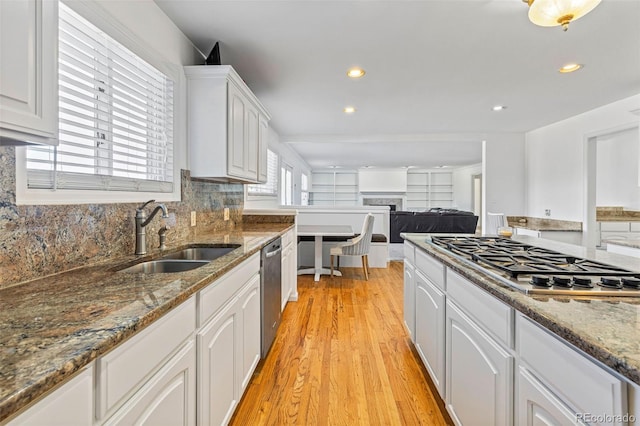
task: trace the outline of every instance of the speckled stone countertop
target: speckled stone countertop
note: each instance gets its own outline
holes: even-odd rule
[[[640,298],[619,297],[586,299],[550,296],[530,296],[510,288],[477,266],[473,266],[446,252],[428,243],[426,234],[403,234],[405,238],[449,267],[467,278],[494,296],[508,304],[565,340],[603,363],[635,383],[640,385]],[[630,269],[640,271],[640,259],[553,241],[518,235],[515,240],[584,258],[592,259]]]
[[[616,245],[640,249],[640,239],[606,239],[601,241],[604,243],[610,244],[614,244]]]
[[[600,222],[625,222],[640,221],[640,211],[626,210],[622,207],[596,207],[596,220]]]
[[[507,218],[509,227],[528,229],[536,231],[565,231],[582,232],[582,222],[567,221],[552,219],[529,217],[519,216],[508,216]]]
[[[0,289],[0,422],[69,377],[97,357],[107,352],[147,326],[259,250],[265,245],[294,226],[290,223],[252,223],[230,232],[199,235],[191,244],[210,244],[223,243],[240,244],[240,247],[204,266],[188,272],[161,274],[142,274],[120,273],[116,270],[141,261],[150,260],[151,256],[132,256],[79,268]],[[186,247],[182,245],[170,248],[166,253]]]

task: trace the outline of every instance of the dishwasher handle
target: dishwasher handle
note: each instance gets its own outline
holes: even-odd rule
[[[265,256],[267,258],[271,258],[271,257],[275,256],[281,252],[281,246],[278,246],[276,249],[266,253]]]

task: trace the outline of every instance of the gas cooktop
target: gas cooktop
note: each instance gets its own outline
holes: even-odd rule
[[[509,286],[528,294],[545,294],[583,296],[627,296],[640,297],[640,272],[627,270],[619,267],[550,250],[499,237],[437,236],[432,236],[431,240],[433,244],[458,256],[476,263],[493,273]]]

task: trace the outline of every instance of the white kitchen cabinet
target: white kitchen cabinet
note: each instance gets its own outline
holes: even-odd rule
[[[192,338],[137,392],[128,400],[126,404],[107,421],[104,425],[143,425],[154,426],[158,425],[177,426],[192,426],[196,424],[195,408],[196,360],[195,344]]]
[[[192,297],[148,327],[109,353],[99,358],[96,363],[96,416],[97,420],[107,419],[117,410],[125,404],[130,406],[132,396],[140,389],[148,385],[149,378],[165,367],[175,352],[182,348],[185,342],[193,338],[196,318],[196,306],[194,298]],[[194,391],[188,394],[193,397]],[[136,410],[129,406],[129,410]],[[194,386],[192,381],[189,385]]]
[[[241,351],[238,337],[240,333],[238,313],[238,299],[234,298],[213,320],[198,333],[197,338],[199,355],[198,366],[199,377],[198,388],[198,425],[219,425],[228,423],[238,402],[238,383],[237,376],[239,360],[237,354]]]
[[[411,339],[415,344],[415,296],[415,270],[414,265],[405,258],[404,265],[404,296],[403,303],[404,313],[403,311],[405,326],[409,333]]]
[[[199,293],[200,330],[197,332],[198,370],[197,424],[202,425],[218,425],[228,423],[260,359],[260,320],[260,254],[256,253],[252,257],[236,267],[222,278],[211,284]]]
[[[89,365],[73,378],[35,404],[22,414],[16,417],[7,424],[10,426],[46,426],[93,425],[93,363]]]
[[[188,116],[188,138],[190,150],[190,168],[192,177],[252,183],[266,182],[267,159],[265,146],[268,129],[269,115],[259,101],[232,67],[226,66],[188,66],[184,68],[187,78]]]
[[[447,299],[446,309],[446,406],[454,422],[459,425],[509,425],[513,423],[513,356],[483,331],[451,301]]]
[[[296,243],[297,240],[295,228],[282,235],[282,242],[281,273],[282,284],[281,285],[281,295],[282,299],[281,304],[282,311],[291,297],[297,295],[297,247]]]
[[[57,146],[58,112],[58,82],[57,61],[58,39],[58,2],[46,0],[22,0],[20,1],[0,1],[0,138],[7,138],[22,142],[33,142]]]
[[[267,182],[268,178],[268,133],[269,126],[267,118],[263,115],[260,115],[259,119],[258,140],[258,182]]]
[[[248,284],[244,288],[239,297],[239,302],[240,322],[242,342],[242,361],[240,367],[241,376],[240,379],[240,397],[245,390],[260,359],[261,351],[261,312],[260,289],[260,275],[254,275]]]
[[[613,424],[623,424],[624,414],[628,413],[627,404],[627,387],[624,381],[557,338],[521,314],[518,314],[516,322],[518,341],[519,364],[533,374],[545,388],[555,395],[560,402],[576,413],[611,416]],[[517,405],[522,406],[523,400]]]
[[[576,420],[576,415],[569,409],[552,393],[542,384],[526,369],[521,366],[518,376],[517,401],[517,420],[516,424],[524,426],[567,426],[577,424],[585,424]]]
[[[415,273],[415,346],[441,396],[445,396],[445,295],[417,269]]]

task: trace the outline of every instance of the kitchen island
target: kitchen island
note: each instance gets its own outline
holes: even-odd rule
[[[188,246],[214,244],[239,244],[238,248],[200,268],[185,272],[161,274],[124,273],[118,271],[139,262],[158,258],[159,254],[144,256],[130,256],[79,268],[1,289],[0,296],[0,423],[43,395],[65,382],[95,360],[141,334],[160,320],[189,305],[185,318],[192,324],[196,322],[194,296],[251,259],[269,242],[293,229],[293,223],[252,223],[231,232],[203,232],[187,244],[168,248],[166,254]],[[218,294],[213,303],[221,303],[222,295]]]
[[[609,423],[626,424],[623,415],[637,415],[638,385],[640,381],[640,332],[638,328],[640,297],[572,297],[560,295],[528,295],[505,284],[504,278],[472,261],[433,244],[428,234],[405,234],[405,320],[417,350],[455,422],[466,425],[470,418],[483,419],[493,424],[524,424],[536,417],[539,409],[558,421],[573,423],[587,411],[616,417]],[[516,241],[640,272],[640,260],[539,238],[515,236]]]

